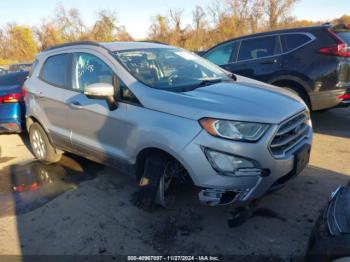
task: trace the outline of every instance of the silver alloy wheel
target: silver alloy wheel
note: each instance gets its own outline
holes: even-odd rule
[[[38,130],[34,130],[32,134],[32,137],[33,149],[36,154],[37,157],[41,160],[42,160],[45,158],[46,152],[45,144],[41,134]]]

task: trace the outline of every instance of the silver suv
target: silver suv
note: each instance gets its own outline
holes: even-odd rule
[[[26,82],[26,122],[34,155],[43,162],[50,163],[59,161],[64,150],[115,167],[132,175],[139,181],[139,190],[134,199],[135,203],[148,208],[155,203],[165,206],[172,202],[174,189],[179,189],[186,178],[199,188],[199,198],[201,202],[210,205],[234,203],[243,206],[261,197],[267,192],[283,184],[290,178],[300,173],[308,163],[312,138],[312,128],[308,110],[302,100],[292,93],[251,79],[233,75],[197,55],[175,47],[157,43],[143,42],[126,42],[108,43],[81,42],[59,46],[46,50],[38,55],[29,78]]]

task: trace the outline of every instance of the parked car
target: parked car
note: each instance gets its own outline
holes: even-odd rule
[[[341,96],[350,85],[350,51],[348,45],[350,45],[350,25],[342,25],[333,26],[329,24],[319,26],[305,27],[265,32],[233,39],[221,43],[204,52],[202,56],[229,71],[235,73],[281,87],[290,89],[296,92],[312,110],[320,110],[335,107],[342,102]]]
[[[0,67],[0,76],[4,75],[8,73],[8,72],[9,71],[4,68]]]
[[[21,63],[17,64],[13,64],[9,66],[9,70],[7,71],[13,72],[26,71],[30,71],[32,64],[33,63]]]
[[[307,255],[307,261],[315,261],[319,262],[328,261],[350,261],[350,227],[349,223],[350,219],[350,187],[348,185],[339,187],[332,195],[327,207],[317,221],[310,237]]]
[[[167,206],[172,197],[173,187],[188,176],[200,190],[199,197],[201,202],[211,205],[224,204],[233,202],[239,205],[246,205],[301,172],[308,163],[312,138],[312,129],[308,110],[302,100],[291,92],[240,76],[235,77],[219,67],[196,55],[178,48],[162,44],[143,42],[127,42],[105,43],[84,42],[62,45],[46,50],[38,55],[31,76],[25,83],[26,88],[27,124],[31,145],[36,158],[47,163],[57,162],[65,150],[105,164],[114,166],[137,178],[139,182],[139,190],[134,199],[135,204],[144,207],[152,206],[156,198],[158,204]]]
[[[23,72],[9,73],[5,75],[0,77],[0,133],[18,133],[22,131],[23,127],[25,128],[24,122],[25,115],[24,94],[23,85],[28,75],[28,71]]]

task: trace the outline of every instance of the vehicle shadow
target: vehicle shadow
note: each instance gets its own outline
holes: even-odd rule
[[[333,136],[336,136],[346,138],[350,138],[350,107],[346,108],[342,108],[334,109],[326,111],[314,112],[311,115],[314,131],[316,133]]]

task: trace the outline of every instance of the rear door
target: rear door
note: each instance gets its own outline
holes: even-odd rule
[[[71,81],[71,72],[72,55],[68,53],[64,53],[51,56],[47,58],[42,67],[39,78],[30,78],[27,85],[28,93],[34,96],[34,100],[36,104],[33,108],[35,108],[35,115],[46,128],[49,132],[54,144],[58,145],[62,148],[70,145],[70,112],[71,110],[67,102],[70,96],[69,89]]]
[[[267,81],[274,73],[280,69],[282,60],[281,55],[281,47],[279,38],[276,34],[271,36],[267,36],[250,38],[241,40],[236,60],[234,61],[224,68],[232,72],[248,77],[256,79],[262,81]]]

